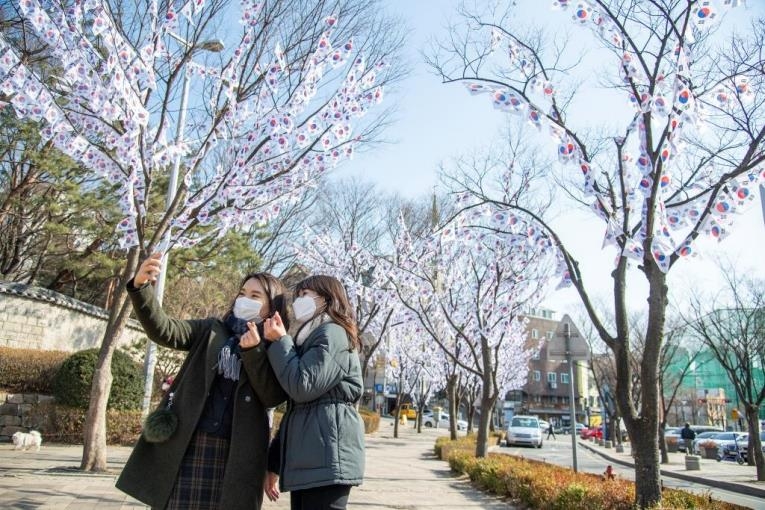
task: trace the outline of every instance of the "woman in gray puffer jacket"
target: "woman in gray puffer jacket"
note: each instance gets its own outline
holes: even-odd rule
[[[352,486],[362,484],[364,468],[364,425],[356,407],[363,390],[357,331],[353,312],[342,284],[332,276],[316,275],[297,283],[293,307],[295,318],[300,325],[294,339],[288,334],[278,313],[264,323],[264,335],[271,344],[266,352],[277,379],[289,397],[287,410],[281,423],[278,438],[272,446],[278,460],[280,489],[291,492],[291,510],[345,509]],[[272,499],[279,495],[275,487],[266,485],[266,493]]]

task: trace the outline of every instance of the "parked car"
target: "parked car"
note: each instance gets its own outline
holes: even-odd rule
[[[698,442],[698,435],[696,440],[694,440],[694,451],[700,453],[698,445],[705,441],[711,441],[715,443],[719,449],[725,447],[725,446],[747,444],[748,442],[748,432],[721,432]]]
[[[539,426],[539,422],[538,418],[534,416],[516,415],[511,420],[508,426],[506,434],[506,446],[521,445],[537,446],[537,448],[541,448],[543,444],[542,436],[542,432]]]
[[[706,432],[724,432],[720,427],[692,425],[691,428],[696,434],[696,438],[700,434]],[[678,451],[683,452],[692,452],[692,445],[688,445],[690,448],[686,448],[685,442],[680,436],[678,439]]]
[[[587,426],[581,423],[577,422],[576,424],[575,422],[575,428],[574,432],[575,434],[580,435],[582,430],[586,428],[587,428]],[[567,434],[571,432],[571,427],[569,426],[565,426],[563,430],[563,432]]]
[[[744,459],[748,462],[748,440],[743,442],[743,444],[739,444],[739,449]],[[760,434],[761,447],[764,454],[765,454],[765,431],[762,431]]]
[[[716,435],[722,432],[709,431],[697,434],[693,442],[689,453],[698,455],[700,452],[700,444],[708,440],[713,439]]]
[[[428,414],[423,414],[423,426],[428,427],[435,427],[436,422],[435,417],[432,412]],[[450,425],[450,414],[442,412],[438,424],[438,428],[448,428]],[[467,421],[459,419],[457,421],[457,430],[467,430]]]
[[[667,427],[664,431],[664,435],[665,443],[669,449],[671,444],[678,445],[681,440],[680,435],[681,427]]]
[[[539,425],[540,430],[544,433],[547,433],[551,424],[547,421],[542,419],[538,419]]]
[[[594,437],[597,439],[603,439],[603,432],[602,427],[598,426],[599,427],[587,427],[583,428],[579,434],[582,439],[588,439]]]
[[[401,408],[400,415],[405,416],[409,419],[415,419],[417,416],[417,412],[415,408],[411,404],[405,403],[406,404],[401,404]],[[395,416],[396,410],[392,409],[390,414]]]

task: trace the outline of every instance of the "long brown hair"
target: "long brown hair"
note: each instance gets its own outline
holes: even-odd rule
[[[359,350],[358,332],[355,318],[355,314],[350,304],[344,287],[340,281],[333,277],[328,275],[313,275],[302,280],[295,286],[294,295],[298,296],[302,290],[312,290],[325,299],[326,305],[325,313],[329,315],[331,319],[345,329],[348,335],[351,350]]]
[[[289,328],[289,319],[287,309],[286,289],[281,280],[269,273],[262,272],[256,273],[248,273],[241,281],[238,289],[241,289],[244,284],[251,279],[257,280],[265,290],[268,301],[270,313],[272,316],[275,312],[279,312],[286,329]],[[224,315],[224,319],[231,315],[233,311],[234,304],[238,296],[235,296],[230,305],[228,312]]]

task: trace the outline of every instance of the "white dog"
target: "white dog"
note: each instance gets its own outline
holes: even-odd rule
[[[12,440],[15,446],[14,450],[22,449],[27,450],[32,447],[36,447],[36,451],[39,451],[42,443],[42,439],[40,433],[33,430],[28,433],[21,432],[17,432],[12,435]]]

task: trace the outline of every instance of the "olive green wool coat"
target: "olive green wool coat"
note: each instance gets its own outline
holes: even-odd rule
[[[174,393],[173,411],[178,415],[178,428],[169,440],[160,444],[146,442],[141,436],[116,484],[119,489],[154,508],[164,508],[172,491],[182,459],[200,418],[217,372],[216,367],[219,351],[231,334],[220,319],[178,320],[167,317],[154,297],[152,287],[148,285],[136,289],[130,281],[128,290],[136,315],[150,340],[162,346],[189,352],[169,391]],[[277,405],[287,399],[267,360],[264,342],[257,346],[242,352],[242,368],[235,395],[229,454],[226,463],[220,508],[228,510],[260,509],[262,502],[270,427],[266,409]]]
[[[283,491],[299,490],[330,485],[360,485],[363,480],[365,458],[364,445],[364,426],[355,404],[362,395],[363,387],[359,356],[355,350],[349,349],[349,339],[344,329],[336,323],[328,322],[319,326],[310,333],[302,345],[296,346],[291,336],[286,335],[271,344],[267,352],[276,377],[289,396],[288,407],[279,429],[280,486]]]

